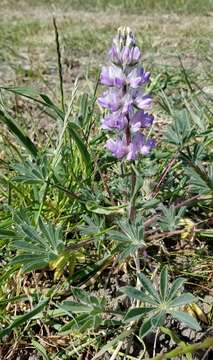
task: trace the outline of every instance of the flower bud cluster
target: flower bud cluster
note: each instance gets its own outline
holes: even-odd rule
[[[99,104],[109,111],[101,121],[101,125],[102,129],[114,131],[117,137],[108,139],[106,145],[107,149],[111,151],[113,155],[119,159],[135,160],[140,154],[144,155],[148,155],[150,151],[155,145],[155,140],[148,138],[143,134],[143,129],[148,128],[153,124],[154,117],[146,111],[150,109],[152,100],[150,96],[144,92],[145,85],[149,83],[150,74],[143,69],[139,64],[141,57],[141,53],[136,44],[134,36],[129,28],[119,28],[118,34],[113,40],[113,44],[109,52],[109,58],[112,63],[108,66],[103,66],[100,77],[100,83],[110,88],[105,92],[98,99]]]

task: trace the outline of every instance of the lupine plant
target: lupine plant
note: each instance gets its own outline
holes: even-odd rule
[[[155,359],[165,359],[185,353],[187,360],[192,359],[189,351],[210,347],[213,343],[211,338],[197,343],[196,334],[201,332],[204,337],[212,316],[202,310],[202,291],[207,291],[211,273],[209,269],[212,261],[208,247],[208,240],[212,237],[211,224],[211,206],[213,188],[211,158],[210,103],[194,91],[182,65],[179,82],[189,86],[189,91],[183,95],[173,86],[177,79],[165,80],[167,73],[152,75],[141,66],[142,55],[132,31],[127,27],[119,29],[108,52],[107,65],[103,66],[93,93],[81,93],[74,84],[70,102],[66,100],[66,95],[63,86],[62,62],[57,24],[54,17],[60,85],[61,105],[56,104],[46,93],[22,87],[1,87],[0,110],[0,121],[13,137],[1,135],[6,144],[2,151],[0,142],[0,164],[2,171],[0,178],[0,244],[1,250],[0,273],[0,312],[1,322],[0,333],[3,355],[7,359],[13,359],[14,347],[33,347],[45,360],[78,359],[98,359],[105,356],[113,360],[122,358],[137,359],[147,359],[157,352],[159,334],[169,336],[173,342],[168,346],[178,346],[168,354],[159,354]],[[8,110],[10,103],[7,96],[12,93],[17,98],[21,97],[35,103],[55,126],[52,136],[38,132],[37,143],[18,124],[14,118],[20,114],[18,110]],[[158,128],[159,119],[162,113],[169,123],[164,131]],[[195,337],[182,335],[183,326],[191,330]],[[153,107],[152,97],[156,99],[157,109]]]

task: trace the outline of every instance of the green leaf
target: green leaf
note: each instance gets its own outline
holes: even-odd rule
[[[37,103],[46,107],[47,107],[55,112],[61,119],[62,120],[64,120],[64,114],[50,99],[47,95],[43,94],[36,90],[31,88],[19,87],[0,87],[0,88],[13,93],[24,97],[32,100]]]
[[[32,344],[41,356],[42,356],[43,360],[51,360],[51,359],[48,355],[45,348],[38,342],[34,340],[32,340]]]
[[[140,328],[139,332],[139,336],[142,338],[146,336],[149,332],[151,332],[154,327],[154,325],[152,323],[152,318],[150,319],[148,319],[144,321]]]
[[[84,304],[78,303],[71,301],[65,301],[64,303],[60,305],[60,308],[67,311],[67,312],[74,313],[87,313],[91,312],[92,308],[93,307]]]
[[[95,263],[94,262],[87,265],[88,266],[83,267],[78,271],[77,271],[71,276],[70,276],[68,280],[71,285],[75,286],[79,286],[85,283],[99,272],[101,273],[102,269],[105,268],[106,264],[111,264],[113,257],[114,256],[110,255],[100,260]]]
[[[117,336],[113,338],[113,340],[107,342],[107,344],[103,346],[99,352],[93,357],[93,360],[99,359],[105,352],[111,349],[121,341],[125,340],[124,339],[132,334],[132,330],[128,330],[124,331],[120,334]]]
[[[194,330],[199,331],[201,330],[201,328],[199,324],[196,319],[187,313],[182,311],[174,311],[176,312],[171,312],[172,316],[178,320],[182,322],[189,327]]]
[[[116,206],[112,206],[104,207],[92,201],[88,201],[86,204],[86,206],[87,210],[93,212],[97,214],[104,215],[109,215],[118,213],[123,214],[124,214],[124,209],[126,206],[127,205]]]
[[[60,328],[60,333],[63,333],[63,335],[68,334],[73,332],[82,333],[89,329],[98,327],[101,323],[102,320],[101,320],[100,316],[96,316],[88,314],[81,314],[69,322],[65,325]]]
[[[158,294],[156,290],[154,288],[151,282],[144,274],[140,273],[141,274],[138,274],[139,279],[145,290],[159,303],[160,303],[160,299]]]
[[[70,122],[68,128],[71,136],[75,142],[80,152],[82,158],[89,173],[91,171],[92,167],[92,163],[91,158],[86,146],[85,145],[79,134],[80,129],[75,123],[71,122]]]
[[[0,88],[25,97],[30,99],[48,108],[53,111],[53,113],[57,115],[63,122],[65,117],[65,116],[64,112],[59,109],[46,94],[43,94],[33,89],[28,88],[16,87],[0,87]],[[76,144],[80,152],[82,158],[85,164],[88,171],[88,173],[90,173],[92,169],[92,162],[88,150],[83,141],[79,133],[81,129],[80,129],[76,123],[72,122],[70,122],[68,127],[70,135]],[[36,148],[33,143],[30,147],[34,146],[34,150],[35,152]]]
[[[167,266],[164,266],[162,270],[161,269],[160,280],[160,291],[162,299],[163,300],[165,300],[167,294],[168,286],[168,270]]]
[[[43,173],[42,172],[42,171],[37,163],[29,162],[26,161],[24,164],[16,164],[12,165],[12,168],[19,174],[13,178],[13,181],[25,183],[23,184],[40,184],[41,187],[45,182],[45,178]]]
[[[75,289],[74,287],[72,291],[73,293],[73,294],[77,299],[86,304],[90,304],[91,302],[91,296],[84,290],[77,287]]]
[[[123,261],[131,255],[135,254],[136,250],[137,252],[138,247],[137,245],[133,245],[129,244],[126,246],[119,244],[120,246],[117,247],[115,251],[118,253],[119,253],[119,260],[122,262]]]
[[[164,137],[166,141],[179,147],[179,146],[183,146],[189,140],[193,134],[193,128],[190,121],[188,111],[185,109],[180,111],[176,111],[174,115],[173,114],[174,118],[173,123],[168,126],[166,131],[164,135]]]
[[[155,327],[163,326],[165,322],[166,316],[166,312],[164,311],[161,312],[152,317],[151,318],[152,325]]]
[[[149,308],[135,307],[137,308],[129,309],[128,311],[124,318],[125,323],[126,322],[129,322],[134,321],[139,319],[144,315],[154,310],[153,308]]]
[[[174,280],[170,289],[166,300],[169,301],[173,299],[175,297],[177,293],[183,285],[185,283],[186,279],[182,278],[178,278]]]
[[[120,289],[121,293],[122,292],[131,298],[143,301],[144,303],[148,303],[152,305],[158,306],[159,305],[158,301],[157,301],[148,295],[147,295],[143,292],[131,286],[126,286],[121,288]]]
[[[161,326],[160,330],[165,334],[169,336],[170,336],[170,337],[173,341],[175,343],[179,345],[186,346],[186,342],[185,344],[178,336],[175,331],[168,328],[166,328],[162,326]],[[187,354],[186,352],[185,356],[186,354],[186,359],[189,360],[193,360],[192,355],[193,354]]]
[[[37,155],[38,151],[36,147],[27,135],[25,135],[24,131],[18,127],[13,118],[8,114],[0,110],[0,121],[1,121],[7,126],[9,131],[18,139],[29,153],[35,158],[37,157]]]
[[[203,341],[198,343],[187,345],[182,345],[182,344],[174,349],[164,354],[157,355],[157,356],[149,360],[159,360],[174,359],[179,357],[180,359],[180,355],[189,354],[202,349],[202,350],[205,349],[211,348],[213,344],[213,339],[211,336]]]
[[[186,304],[190,304],[196,301],[196,299],[192,294],[188,293],[181,295],[171,301],[169,304],[170,307],[178,307]]]
[[[197,193],[204,194],[212,193],[213,189],[213,166],[208,166],[206,170],[200,167],[195,165],[194,168],[190,167],[191,168],[187,167],[185,170],[186,174],[188,175],[190,179],[189,184],[193,191]]]
[[[29,320],[33,318],[33,317],[41,312],[47,304],[49,300],[47,299],[38,304],[34,309],[28,312],[23,315],[17,316],[11,325],[0,331],[0,338],[10,334],[14,328],[16,328],[27,322]]]

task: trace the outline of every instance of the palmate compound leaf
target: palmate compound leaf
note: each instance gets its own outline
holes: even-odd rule
[[[62,326],[59,331],[64,334],[75,333],[79,333],[87,330],[92,328],[94,329],[98,327],[103,321],[102,316],[105,310],[105,306],[106,302],[104,298],[100,299],[94,296],[79,288],[74,288],[72,292],[77,301],[66,300],[58,306],[59,311],[58,316],[66,315],[72,318],[67,324]],[[59,312],[62,310],[62,313]]]
[[[213,165],[209,165],[206,170],[200,168],[200,173],[198,173],[199,169],[197,166],[197,171],[192,168],[186,168],[185,171],[187,175],[188,175],[190,179],[189,184],[192,190],[196,193],[203,194],[207,194],[212,192],[213,190]]]
[[[34,226],[23,210],[19,210],[21,211],[14,213],[15,234],[15,238],[10,244],[11,248],[16,250],[19,252],[17,254],[11,262],[13,264],[18,264],[23,265],[23,270],[26,271],[32,271],[32,270],[44,268],[52,264],[54,261],[59,264],[61,257],[64,252],[65,246],[63,239],[63,235],[61,229],[49,223],[46,223],[42,220],[39,221],[39,229]],[[57,270],[57,266],[55,266],[53,270]]]
[[[185,110],[177,111],[173,114],[174,118],[173,123],[168,126],[166,131],[164,135],[164,139],[168,142],[178,147],[182,146],[187,143],[189,139],[193,136],[194,132],[194,129],[191,123],[190,118],[188,111],[184,109]]]
[[[174,206],[166,207],[163,205],[159,206],[159,208],[162,212],[162,216],[159,221],[160,226],[163,231],[175,231],[179,225],[179,222],[180,220],[183,216],[185,212],[186,208],[184,207],[183,207],[178,210],[176,210]]]
[[[17,174],[13,179],[13,181],[17,182],[21,182],[24,184],[39,184],[40,186],[45,183],[48,173],[49,169],[48,168],[48,162],[45,156],[43,159],[38,162],[27,161],[27,160],[22,164],[13,164],[12,167],[16,172]]]
[[[135,245],[145,246],[144,237],[144,226],[141,220],[139,223],[137,220],[133,223],[131,223],[127,220],[125,221],[121,221],[117,223],[119,230],[113,231],[109,233],[113,240],[125,242]]]
[[[119,222],[117,223],[118,227],[118,230],[113,230],[109,232],[109,235],[111,239],[117,241],[118,245],[117,244],[116,252],[119,253],[119,259],[122,261],[135,253],[139,248],[143,248],[147,246],[144,240],[144,226],[142,220],[138,221],[136,218],[135,222],[131,223],[128,220]]]
[[[150,331],[159,327],[163,326],[166,320],[166,315],[169,314],[179,320],[184,322],[184,315],[185,317],[185,323],[190,327],[194,329],[198,329],[199,325],[196,320],[187,316],[188,314],[178,310],[181,306],[195,302],[196,298],[192,294],[188,293],[177,295],[183,284],[186,279],[179,278],[174,281],[170,289],[168,289],[168,271],[166,266],[161,270],[160,279],[160,297],[150,281],[144,274],[137,274],[143,286],[147,293],[145,293],[131,286],[125,286],[119,290],[131,298],[139,300],[146,305],[140,308],[133,308],[128,311],[124,319],[125,322],[136,321],[142,318],[143,320],[139,333],[141,337],[146,336]],[[148,319],[146,316],[148,313]]]

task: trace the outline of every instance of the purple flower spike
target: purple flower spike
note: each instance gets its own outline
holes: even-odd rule
[[[117,35],[113,40],[113,44],[109,52],[109,58],[111,62],[110,66],[102,68],[100,79],[101,84],[108,86],[110,89],[102,94],[98,99],[99,104],[104,108],[108,110],[108,112],[101,121],[101,129],[113,131],[118,135],[114,140],[110,138],[106,143],[106,147],[117,159],[126,159],[130,161],[136,160],[140,154],[145,156],[149,154],[152,149],[155,145],[155,140],[147,138],[143,132],[153,124],[154,116],[144,111],[151,107],[152,100],[144,88],[149,81],[150,76],[149,72],[145,72],[144,68],[139,66],[139,62],[141,57],[141,53],[139,49],[136,45],[135,37],[129,28],[120,28]]]

